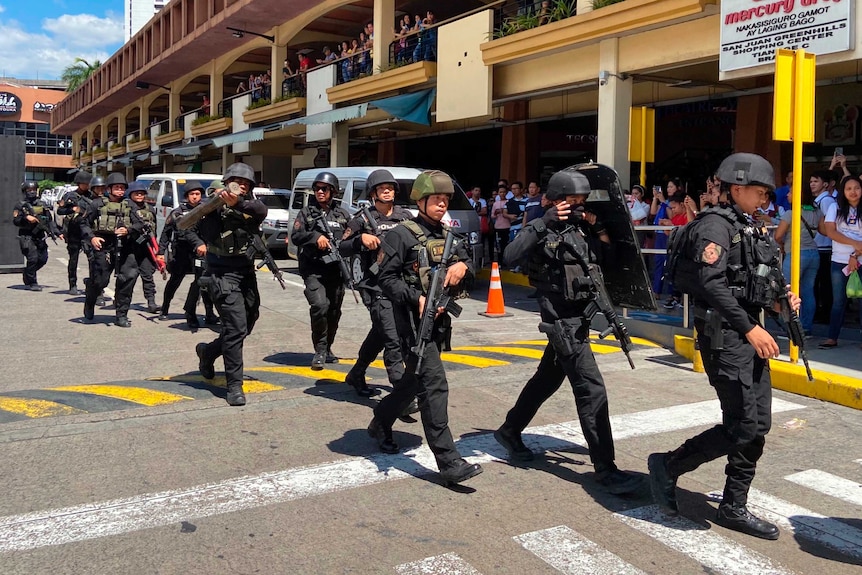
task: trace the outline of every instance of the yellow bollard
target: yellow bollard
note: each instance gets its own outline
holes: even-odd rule
[[[694,351],[692,360],[693,364],[692,368],[694,372],[699,373],[704,373],[705,371],[699,346],[697,335],[697,331],[695,328],[693,331],[694,347]]]

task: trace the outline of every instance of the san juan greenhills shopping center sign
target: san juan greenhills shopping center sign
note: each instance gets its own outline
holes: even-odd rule
[[[801,49],[818,56],[852,49],[853,13],[857,0],[721,0],[720,71],[725,72],[767,64],[774,62],[777,49],[781,48],[794,50]]]

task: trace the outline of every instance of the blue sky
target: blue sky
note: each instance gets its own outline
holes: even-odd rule
[[[59,79],[63,69],[74,62],[75,57],[81,57],[89,61],[98,60],[103,62],[123,44],[123,0],[0,0],[0,55],[0,76],[9,76],[25,79]]]

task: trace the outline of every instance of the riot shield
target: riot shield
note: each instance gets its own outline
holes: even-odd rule
[[[588,178],[590,185],[591,193],[587,200],[586,210],[595,214],[604,225],[613,246],[613,261],[604,261],[602,267],[607,291],[613,303],[622,307],[654,311],[658,308],[651,287],[651,283],[617,173],[613,168],[601,164],[587,163],[577,165],[572,167]]]

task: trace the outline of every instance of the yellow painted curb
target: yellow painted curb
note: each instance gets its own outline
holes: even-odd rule
[[[505,284],[521,286],[522,287],[531,287],[528,278],[525,274],[511,272],[506,270],[500,270],[501,279],[501,283]],[[490,268],[483,268],[477,272],[476,277],[478,279],[490,281]]]
[[[797,365],[781,360],[770,360],[770,369],[772,386],[777,389],[857,409],[862,409],[862,379],[813,369],[814,381],[808,381],[804,365]],[[694,343],[692,338],[684,336],[675,335],[675,353],[689,359],[693,357]]]

